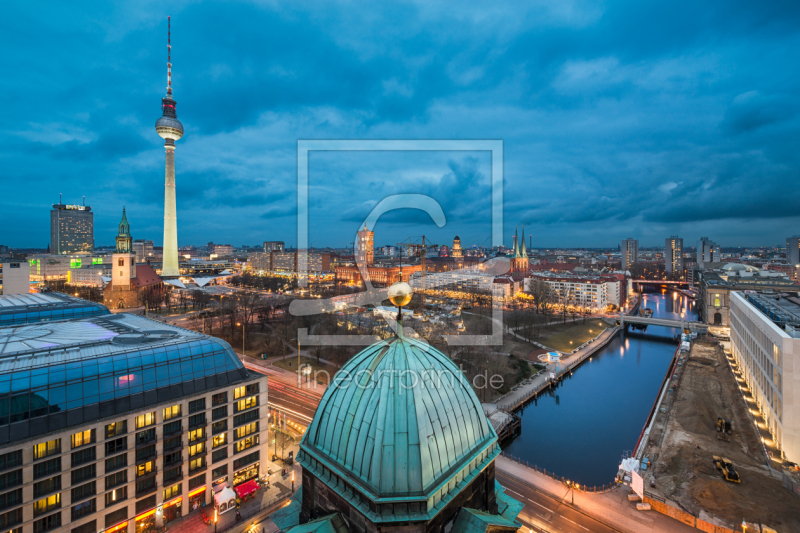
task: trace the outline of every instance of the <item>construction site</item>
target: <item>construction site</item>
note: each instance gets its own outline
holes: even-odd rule
[[[715,526],[741,532],[743,519],[748,525],[746,531],[764,531],[793,532],[800,531],[800,497],[787,490],[782,483],[782,472],[780,463],[768,460],[759,432],[740,392],[723,350],[716,341],[699,338],[693,343],[690,350],[679,359],[667,383],[665,395],[655,416],[644,452],[646,468],[641,472],[647,495]]]

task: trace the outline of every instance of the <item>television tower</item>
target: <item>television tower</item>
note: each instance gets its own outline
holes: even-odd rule
[[[175,141],[182,137],[184,130],[182,124],[177,118],[175,101],[172,97],[171,76],[171,58],[170,19],[168,15],[168,31],[167,94],[161,101],[162,117],[157,120],[155,127],[158,135],[165,140],[166,163],[165,172],[164,234],[163,247],[162,277],[179,277],[176,204],[174,157]]]

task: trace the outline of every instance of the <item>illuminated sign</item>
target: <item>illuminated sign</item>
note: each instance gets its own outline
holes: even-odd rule
[[[102,264],[102,258],[98,257],[96,258],[92,258],[92,265],[101,264]]]
[[[82,264],[82,260],[79,258],[72,258],[74,259],[70,259],[70,268],[81,268]]]
[[[85,206],[73,205],[67,205],[66,204],[65,209],[70,210],[77,210],[82,211],[86,210],[86,207]]]

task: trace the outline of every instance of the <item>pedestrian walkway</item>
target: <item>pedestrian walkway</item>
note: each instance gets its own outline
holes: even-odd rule
[[[283,506],[285,502],[292,494],[292,471],[295,470],[295,489],[300,487],[301,472],[297,463],[292,467],[285,467],[280,464],[268,462],[270,469],[273,473],[270,477],[270,487],[258,489],[255,496],[240,504],[239,511],[242,519],[237,522],[236,511],[230,511],[217,516],[216,531],[220,533],[227,531],[231,533],[260,532],[270,514]],[[200,531],[210,531],[214,529],[214,504],[206,505],[166,525],[167,532],[176,533],[194,533]],[[212,523],[206,524],[203,517],[203,511]],[[288,474],[282,476],[283,468],[288,468]],[[184,510],[188,511],[188,501],[184,506]],[[267,526],[266,531],[271,530]]]
[[[550,374],[554,374],[558,377],[572,370],[571,368],[592,355],[607,344],[619,330],[619,327],[612,327],[605,330],[586,346],[570,354],[563,354],[559,364],[550,363],[546,365],[546,369],[537,375],[528,382],[509,392],[496,400],[493,404],[497,409],[512,410],[526,401],[538,391],[545,387],[551,379]],[[561,368],[556,372],[557,366]]]
[[[694,528],[654,511],[638,511],[633,503],[628,500],[629,488],[625,484],[605,493],[588,493],[577,490],[570,494],[571,490],[562,483],[503,456],[496,458],[495,467],[497,471],[525,484],[537,491],[556,499],[609,526],[625,533],[667,533],[698,532]],[[502,485],[502,475],[497,477]]]

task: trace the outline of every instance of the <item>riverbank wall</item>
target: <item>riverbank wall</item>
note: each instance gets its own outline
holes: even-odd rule
[[[539,379],[532,383],[529,389],[521,396],[517,395],[511,402],[501,403],[504,397],[500,398],[496,403],[498,409],[512,413],[518,411],[536,398],[545,391],[558,386],[565,376],[571,373],[599,350],[605,347],[617,334],[621,328],[617,326],[606,330],[580,348],[576,352],[565,357],[565,366],[556,373],[555,379],[549,378],[550,372],[545,371]]]

